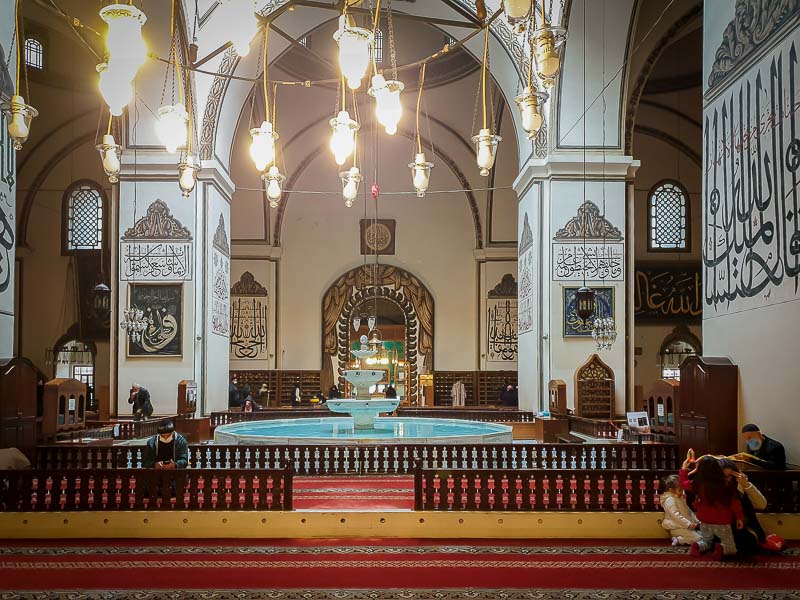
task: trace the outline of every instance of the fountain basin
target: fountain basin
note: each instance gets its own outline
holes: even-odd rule
[[[376,417],[373,429],[356,429],[352,417],[326,417],[242,422],[222,426],[215,428],[214,441],[219,444],[252,444],[256,445],[287,444],[400,444],[409,443],[426,444],[449,443],[512,443],[512,428],[507,425],[452,419],[400,417]]]
[[[330,399],[326,401],[326,405],[331,412],[349,414],[353,419],[355,429],[369,429],[373,428],[376,417],[381,413],[389,413],[394,412],[399,404],[399,399],[390,399],[378,398],[365,400],[349,398],[350,399]]]

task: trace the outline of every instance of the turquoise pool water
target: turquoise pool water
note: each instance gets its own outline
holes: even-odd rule
[[[385,417],[375,419],[375,429],[354,429],[353,419],[348,417],[341,418],[331,417],[256,421],[231,424],[217,427],[215,431],[215,442],[223,444],[276,444],[380,442],[385,443],[434,443],[449,440],[470,443],[512,441],[512,429],[506,425],[449,419]]]

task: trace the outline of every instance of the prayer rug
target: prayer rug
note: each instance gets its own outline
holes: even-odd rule
[[[410,476],[397,476],[325,477],[314,476],[310,477],[295,477],[293,481],[293,510],[310,510],[339,511],[347,510],[368,511],[397,510],[412,510],[414,506],[414,479]]]

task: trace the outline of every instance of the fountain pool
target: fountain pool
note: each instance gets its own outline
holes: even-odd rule
[[[325,417],[255,421],[230,424],[217,427],[214,434],[215,442],[219,444],[307,444],[312,443],[329,444],[376,443],[410,443],[429,444],[447,442],[472,443],[503,442],[510,443],[512,439],[512,428],[502,424],[477,422],[451,419],[429,418],[378,417],[374,421],[374,427],[370,429],[355,428],[353,419],[345,417]]]

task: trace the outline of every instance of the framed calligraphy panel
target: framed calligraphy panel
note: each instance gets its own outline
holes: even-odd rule
[[[268,339],[268,290],[259,283],[251,272],[245,271],[237,282],[231,287],[230,344],[230,358],[254,360],[267,359]]]
[[[553,281],[582,281],[586,280],[599,281],[624,281],[624,244],[620,242],[585,242],[553,242],[552,249]]]
[[[393,219],[360,219],[361,254],[364,255],[376,254],[381,255],[395,255],[395,243],[396,221]]]
[[[192,242],[138,242],[122,241],[121,246],[121,254],[122,260],[120,274],[121,280],[126,281],[134,280],[143,281],[190,281],[192,277]]]
[[[591,286],[595,293],[595,315],[584,322],[577,314],[575,295],[579,287],[563,287],[563,308],[564,320],[563,337],[591,337],[595,317],[603,318],[614,316],[614,287],[597,287]]]
[[[517,299],[496,299],[488,298],[487,303],[487,340],[488,344],[487,361],[492,362],[513,362],[517,361],[518,347],[517,326],[518,328]]]
[[[694,265],[681,262],[680,266],[651,266],[637,265],[634,283],[634,317],[637,323],[665,321],[700,322],[703,310],[702,297],[702,283],[699,263]]]
[[[128,287],[129,293],[129,305],[136,307],[144,312],[144,316],[148,323],[139,342],[133,342],[127,338],[127,357],[182,357],[182,310],[183,288],[182,284],[144,283],[130,283]]]

